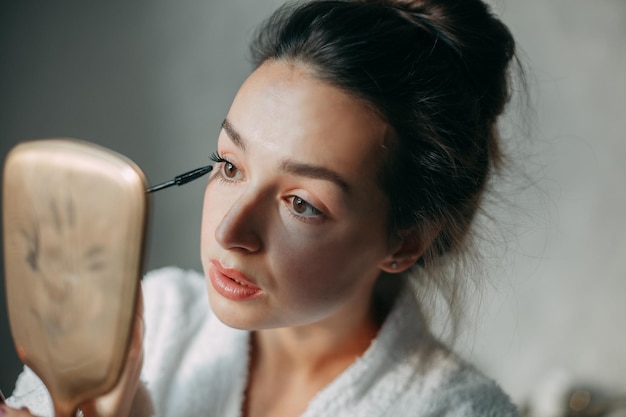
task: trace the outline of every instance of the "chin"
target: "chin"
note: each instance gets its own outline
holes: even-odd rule
[[[253,306],[252,303],[242,303],[234,302],[223,297],[215,292],[215,291],[208,282],[209,303],[211,311],[222,323],[231,328],[250,331],[259,330],[275,326],[268,325],[263,318],[263,314],[260,310],[260,306]]]

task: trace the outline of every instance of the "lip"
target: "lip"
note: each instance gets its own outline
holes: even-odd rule
[[[255,298],[261,294],[262,290],[243,274],[232,268],[226,268],[218,260],[211,260],[209,270],[209,279],[214,289],[222,296],[233,301],[246,301]]]

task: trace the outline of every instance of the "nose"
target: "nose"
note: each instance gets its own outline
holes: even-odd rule
[[[259,251],[263,248],[262,231],[264,224],[265,212],[263,200],[259,193],[250,190],[239,197],[228,210],[218,225],[215,231],[215,239],[225,249],[254,253]]]

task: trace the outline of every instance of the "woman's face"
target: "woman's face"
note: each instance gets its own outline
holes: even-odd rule
[[[389,128],[366,104],[323,82],[313,78],[299,66],[280,61],[265,62],[246,80],[236,96],[218,139],[217,163],[206,188],[203,211],[201,255],[212,308],[221,320],[232,327],[248,329],[301,326],[369,310],[372,287],[381,270],[391,262],[391,250],[388,244],[386,225],[388,202],[376,182],[376,175],[386,154],[385,142]]]

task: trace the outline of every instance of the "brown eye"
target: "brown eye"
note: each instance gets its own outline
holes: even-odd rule
[[[293,206],[295,212],[302,214],[306,212],[307,208],[307,203],[302,199],[298,197],[294,197],[292,202],[292,206]]]
[[[223,171],[225,177],[230,179],[234,179],[237,176],[238,170],[233,164],[229,162],[225,162],[224,164]]]
[[[305,217],[316,217],[324,214],[305,200],[301,198],[296,196],[291,196],[291,205],[294,212],[299,215]]]
[[[231,181],[238,181],[243,180],[243,175],[237,166],[232,163],[215,152],[211,155],[210,159],[217,164],[215,169],[216,175],[218,175],[221,179]]]

